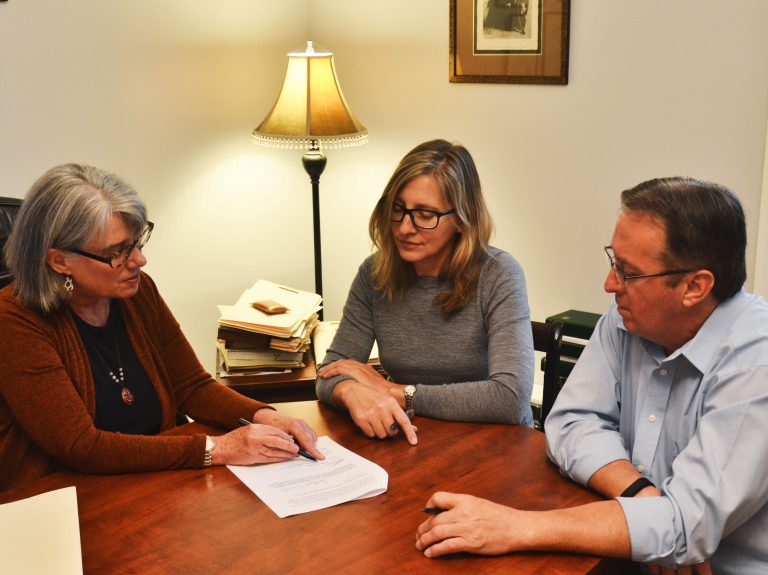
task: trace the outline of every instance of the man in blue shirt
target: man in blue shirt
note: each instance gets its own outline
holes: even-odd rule
[[[548,453],[564,474],[611,499],[572,509],[526,513],[465,495],[435,493],[427,505],[449,510],[422,523],[417,534],[417,547],[430,557],[461,551],[494,554],[531,549],[565,550],[628,558],[645,564],[649,573],[735,574],[768,573],[768,324],[768,303],[744,291],[746,231],[743,211],[735,195],[720,185],[684,178],[669,178],[645,182],[622,193],[622,207],[610,245],[605,248],[611,268],[603,286],[616,300],[600,321],[546,422]]]

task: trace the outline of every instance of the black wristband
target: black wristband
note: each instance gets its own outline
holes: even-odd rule
[[[621,493],[619,497],[633,497],[643,489],[646,487],[651,486],[655,487],[651,481],[645,477],[641,477],[636,480]]]

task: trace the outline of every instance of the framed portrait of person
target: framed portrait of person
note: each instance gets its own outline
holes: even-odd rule
[[[570,12],[570,0],[450,0],[450,25],[449,82],[548,84],[568,84],[568,59]]]

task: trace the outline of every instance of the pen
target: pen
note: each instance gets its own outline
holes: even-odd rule
[[[318,460],[308,452],[300,448],[298,454],[305,458],[314,461]],[[247,420],[247,419],[240,417],[238,421],[240,425],[245,426],[251,425],[253,422]]]
[[[395,431],[400,427],[399,422],[395,420],[389,427],[390,432],[391,431]],[[406,411],[406,415],[408,416],[409,421],[412,421],[413,417],[413,413],[410,411]]]
[[[447,510],[439,508],[433,507],[426,507],[422,509],[423,512],[432,515],[437,515]]]

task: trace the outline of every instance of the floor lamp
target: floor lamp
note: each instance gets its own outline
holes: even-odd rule
[[[314,48],[310,40],[305,51],[288,53],[288,61],[282,88],[275,104],[264,120],[253,132],[254,142],[264,146],[307,150],[301,161],[310,178],[312,188],[315,272],[315,291],[322,296],[322,266],[319,201],[319,181],[327,163],[323,149],[359,146],[367,142],[368,134],[366,129],[356,118],[349,109],[343,95],[336,75],[332,53]]]

